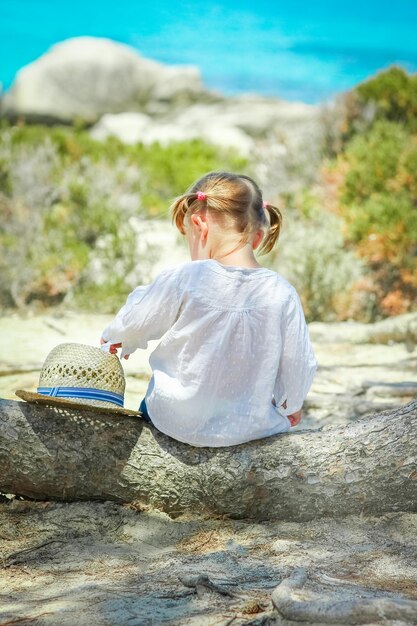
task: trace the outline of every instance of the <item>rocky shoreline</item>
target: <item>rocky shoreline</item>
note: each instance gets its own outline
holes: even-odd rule
[[[175,141],[184,141],[197,138],[222,147],[232,148],[246,156],[252,154],[258,144],[272,139],[285,154],[301,137],[308,136],[311,142],[322,141],[321,107],[250,94],[228,98],[204,87],[198,68],[194,67],[164,65],[143,57],[134,49],[107,39],[80,37],[67,40],[56,45],[39,58],[19,71],[14,82],[0,104],[0,115],[12,122],[23,119],[30,123],[65,124],[83,124],[91,128],[92,136],[100,141],[112,135],[127,143],[142,142],[146,144],[157,142],[166,145]]]

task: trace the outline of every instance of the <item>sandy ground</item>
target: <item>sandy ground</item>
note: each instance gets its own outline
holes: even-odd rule
[[[225,519],[193,519],[191,515],[173,520],[164,514],[111,503],[64,503],[32,502],[4,497],[0,503],[0,624],[73,625],[174,625],[280,624],[289,626],[301,623],[279,617],[271,602],[271,592],[299,566],[306,568],[308,579],[299,599],[316,598],[328,603],[359,598],[417,599],[417,514],[392,513],[378,518],[350,516],[340,520],[325,519],[301,524],[280,521],[256,524]],[[352,343],[354,326],[347,324],[332,335],[331,326],[311,325],[311,335],[320,367],[308,399],[303,429],[344,423],[369,412],[407,402],[417,395],[417,353],[401,343],[369,345]],[[109,318],[104,316],[51,314],[24,318],[12,316],[0,320],[2,343],[0,358],[0,396],[13,398],[16,387],[35,389],[41,365],[48,351],[58,343],[72,341],[96,344]],[[144,351],[124,363],[127,381],[126,406],[135,409],[145,390],[150,371]],[[399,626],[417,621],[386,618],[383,613],[366,623]],[[323,624],[306,620],[303,624]]]
[[[282,522],[259,524],[222,520],[174,520],[157,512],[140,512],[110,503],[84,503],[58,504],[15,501],[0,507],[1,548],[0,561],[0,624],[20,624],[105,625],[110,624],[133,625],[170,624],[216,625],[261,623],[292,624],[272,617],[271,591],[297,567],[308,568],[308,581],[302,595],[327,600],[382,597],[389,598],[417,598],[417,514],[391,514],[376,518],[348,517],[342,520],[322,520],[302,524]],[[189,585],[199,575],[206,575],[217,589]],[[400,625],[408,622],[382,620],[373,623]]]

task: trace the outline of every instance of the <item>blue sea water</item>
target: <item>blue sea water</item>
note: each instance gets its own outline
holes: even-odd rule
[[[144,55],[165,63],[198,65],[207,86],[227,94],[251,92],[313,103],[327,100],[390,65],[399,64],[409,71],[417,71],[417,0],[351,0],[347,2],[343,0],[291,0],[283,1],[259,0],[255,2],[230,0],[221,2],[159,0],[144,2],[137,0],[0,0],[0,81],[7,90],[19,69],[39,56],[55,43],[70,37],[85,35],[110,38],[131,45]]]

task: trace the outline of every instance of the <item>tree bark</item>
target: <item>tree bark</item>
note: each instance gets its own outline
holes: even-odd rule
[[[196,448],[173,440],[144,423],[140,418],[100,414],[89,411],[70,410],[12,401],[0,400],[0,491],[38,499],[73,500],[111,500],[149,505],[174,515],[183,513],[221,515],[237,518],[304,521],[324,516],[342,516],[355,513],[378,514],[395,511],[417,511],[417,400],[399,409],[367,417],[343,427],[312,431],[290,433],[227,448]]]

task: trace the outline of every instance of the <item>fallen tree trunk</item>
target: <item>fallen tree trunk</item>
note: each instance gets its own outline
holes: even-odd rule
[[[391,342],[405,343],[407,351],[413,352],[417,343],[417,312],[413,312],[405,314],[398,315],[373,323],[365,323],[355,322],[347,324],[345,322],[328,324],[324,322],[314,322],[309,325],[310,335],[314,341],[325,343],[344,342],[352,344],[362,344],[366,343],[377,344],[388,344]]]
[[[346,426],[331,429],[290,433],[228,448],[197,448],[175,441],[145,424],[141,419],[0,400],[0,491],[38,499],[77,500],[111,500],[149,505],[174,515],[186,512],[230,516],[234,518],[308,520],[324,516],[341,516],[353,513],[378,514],[391,511],[417,511],[417,400],[399,409],[362,419]]]

